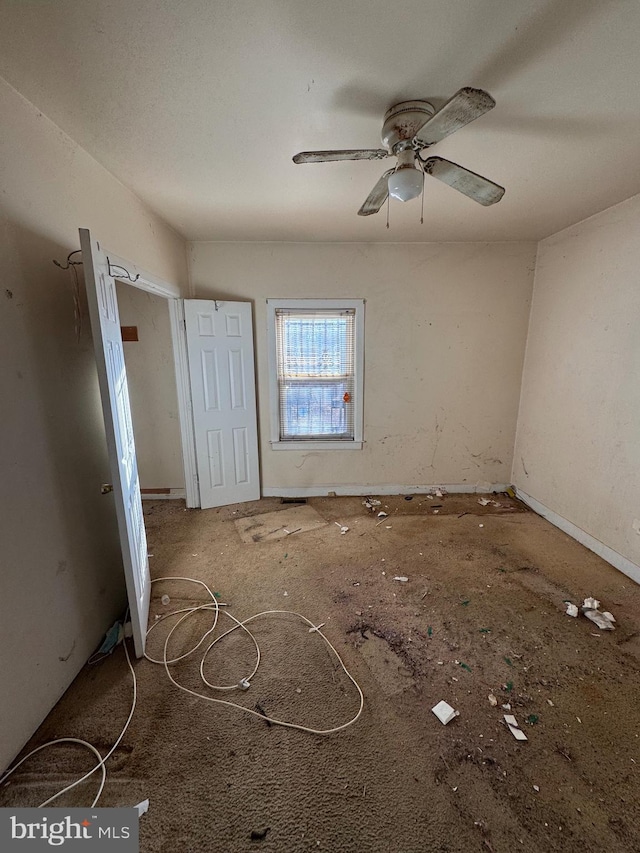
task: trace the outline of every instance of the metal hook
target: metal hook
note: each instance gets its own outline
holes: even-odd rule
[[[118,265],[111,264],[109,257],[107,255],[108,271],[109,275],[113,277],[122,278],[126,277],[130,282],[136,282],[140,277],[139,273],[133,278],[127,269],[122,266]],[[121,270],[124,274],[111,272],[113,270]]]
[[[66,261],[66,266],[64,266],[57,260],[53,259],[53,263],[62,270],[66,270],[75,265],[82,265],[83,261],[71,261],[72,256],[76,254],[81,253],[81,250],[76,250],[68,254]]]

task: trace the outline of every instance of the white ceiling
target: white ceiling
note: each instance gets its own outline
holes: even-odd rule
[[[352,0],[19,0],[0,0],[0,74],[187,238],[194,240],[450,241],[539,239],[640,191],[640,2],[634,0]],[[435,179],[426,180],[423,227],[420,223],[420,201],[390,203],[391,228],[386,230],[386,211],[364,219],[355,213],[390,160],[294,165],[290,157],[300,150],[378,146],[384,110],[400,100],[426,98],[438,106],[465,85],[487,89],[497,101],[496,109],[437,145],[433,151],[507,187],[501,203],[485,209]]]

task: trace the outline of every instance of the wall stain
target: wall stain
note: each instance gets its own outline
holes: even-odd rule
[[[443,430],[443,425],[440,425],[437,414],[436,413],[435,420],[435,442],[430,465],[428,467],[434,469],[435,458],[437,453],[440,436]]]
[[[315,457],[321,455],[316,452],[310,452],[312,453],[308,453],[304,454],[303,458],[300,464],[293,466],[297,469],[301,469],[304,465],[307,460],[311,457]]]
[[[66,656],[58,656],[58,660],[61,662],[65,662],[68,661],[72,654],[76,646],[76,641],[74,640],[71,648],[69,652]]]

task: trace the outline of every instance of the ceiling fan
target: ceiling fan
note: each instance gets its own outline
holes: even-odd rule
[[[295,164],[350,160],[379,160],[392,156],[397,157],[397,165],[382,175],[359,210],[358,215],[367,216],[378,212],[389,196],[404,201],[418,197],[422,191],[425,174],[442,181],[480,204],[488,206],[500,201],[505,191],[503,187],[461,166],[440,157],[422,158],[420,153],[495,107],[495,100],[483,90],[466,87],[461,89],[437,112],[429,102],[424,100],[405,101],[392,106],[385,114],[381,137],[384,148],[303,152],[292,157]]]

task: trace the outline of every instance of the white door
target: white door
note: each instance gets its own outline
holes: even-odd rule
[[[258,499],[260,495],[254,365],[252,314],[251,303],[201,300],[184,300],[185,324],[191,386],[197,467],[202,509]]]
[[[108,261],[98,242],[92,238],[88,230],[80,228],[80,238],[86,287],[100,388],[112,482],[136,656],[141,657],[144,653],[151,584],[135,447],[116,293],[115,280],[109,274]]]

